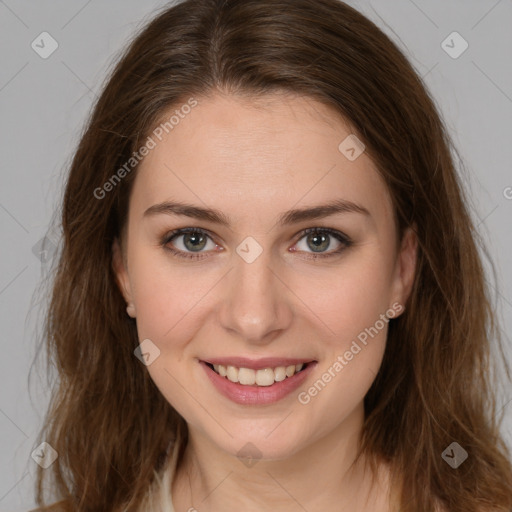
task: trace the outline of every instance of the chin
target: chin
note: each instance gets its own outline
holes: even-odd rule
[[[271,422],[264,422],[264,428],[262,427],[259,432],[255,432],[255,428],[254,424],[247,430],[241,428],[237,430],[231,430],[232,438],[224,434],[221,439],[212,438],[212,441],[223,450],[233,456],[243,459],[247,459],[255,461],[260,460],[281,460],[286,459],[294,455],[301,447],[306,445],[307,443],[299,433],[295,434],[289,430],[289,423],[286,421],[279,425],[279,421],[272,420]]]

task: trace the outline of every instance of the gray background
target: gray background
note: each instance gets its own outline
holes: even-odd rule
[[[72,155],[88,112],[100,89],[111,58],[121,50],[129,37],[152,16],[154,9],[165,5],[164,1],[109,0],[54,1],[0,0],[1,65],[0,70],[1,147],[0,232],[2,247],[0,258],[0,307],[3,355],[0,359],[0,511],[25,511],[34,506],[32,491],[36,465],[30,456],[36,445],[36,438],[49,397],[45,374],[28,383],[28,373],[36,351],[36,329],[40,328],[39,304],[33,301],[33,292],[47,273],[51,251],[46,262],[38,244],[45,235],[61,193],[63,175]],[[431,90],[466,165],[465,179],[472,194],[472,212],[498,270],[498,283],[490,281],[496,289],[497,307],[502,319],[508,360],[512,359],[510,336],[512,325],[512,246],[510,225],[512,216],[512,73],[510,56],[512,48],[512,0],[398,0],[394,1],[374,0],[350,3],[376,22],[406,53]],[[512,439],[512,391],[503,389],[498,400],[506,414],[502,430],[510,446]],[[469,43],[468,49],[455,59],[440,44],[455,30]],[[38,37],[44,31],[50,33],[60,46],[45,60],[30,46],[34,40],[47,51],[51,43]],[[452,36],[445,44],[453,55],[463,49],[463,41]]]

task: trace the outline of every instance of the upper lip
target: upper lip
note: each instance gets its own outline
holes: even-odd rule
[[[242,357],[215,357],[213,358],[203,359],[204,362],[215,365],[232,366],[240,368],[245,368],[257,370],[267,368],[274,368],[282,366],[288,366],[297,364],[314,362],[316,360],[305,358],[287,358],[269,357],[257,359],[253,359]]]

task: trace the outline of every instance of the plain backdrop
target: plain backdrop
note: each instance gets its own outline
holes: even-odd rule
[[[53,250],[42,252],[41,243],[61,195],[63,179],[88,113],[99,92],[111,60],[125,45],[127,41],[165,2],[157,0],[62,0],[58,1],[0,0],[0,110],[1,114],[0,153],[1,184],[0,191],[0,309],[2,333],[2,356],[0,360],[0,511],[26,511],[34,506],[33,487],[36,464],[31,457],[49,398],[45,375],[35,376],[29,384],[28,373],[36,352],[36,329],[40,329],[39,304],[32,302],[34,291],[47,272]],[[512,59],[512,2],[508,0],[374,0],[350,3],[374,21],[401,47],[425,81],[440,109],[466,167],[464,179],[471,191],[471,210],[498,270],[498,281],[488,280],[495,289],[496,305],[501,318],[508,359],[512,359],[510,336],[512,325],[512,243],[511,239],[512,199]],[[512,439],[512,390],[503,389],[498,400],[506,414],[502,432],[510,446]]]

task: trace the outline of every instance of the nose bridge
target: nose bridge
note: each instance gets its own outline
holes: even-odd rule
[[[233,270],[229,275],[221,312],[221,322],[223,327],[246,341],[257,343],[265,343],[271,339],[270,333],[286,328],[291,319],[291,311],[283,285],[273,272],[270,250],[258,250],[259,254],[254,258],[256,247],[249,240],[247,245],[241,243],[233,257]]]

